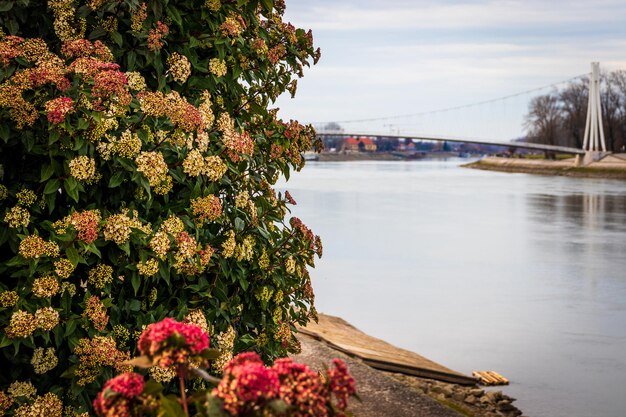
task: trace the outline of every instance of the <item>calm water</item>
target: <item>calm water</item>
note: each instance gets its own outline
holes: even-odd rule
[[[624,417],[626,413],[626,182],[564,178],[488,172],[459,168],[460,161],[309,163],[303,171],[293,175],[287,186],[298,203],[293,212],[324,239],[324,255],[313,272],[318,311],[343,317],[363,331],[419,353],[459,371],[496,370],[513,381],[504,390],[528,416],[540,417]]]

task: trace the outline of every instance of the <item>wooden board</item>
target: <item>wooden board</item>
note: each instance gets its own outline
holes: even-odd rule
[[[359,358],[369,365],[377,369],[395,372],[464,385],[475,385],[476,379],[458,372],[454,371],[413,352],[394,346],[384,341],[365,334],[340,318],[320,314],[318,323],[311,322],[304,328],[298,328],[299,332],[324,341],[332,347],[345,353]]]
[[[471,374],[478,379],[482,385],[509,385],[509,380],[498,373],[493,371],[475,371]]]

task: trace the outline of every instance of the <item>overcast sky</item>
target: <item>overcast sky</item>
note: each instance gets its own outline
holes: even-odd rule
[[[414,113],[476,102],[548,85],[588,72],[591,61],[599,61],[604,70],[626,69],[626,1],[600,0],[572,1],[506,1],[336,0],[287,0],[286,18],[297,26],[313,30],[315,42],[322,50],[322,58],[299,82],[296,99],[279,99],[283,119],[295,118],[303,122],[327,122]],[[532,93],[505,102],[486,106],[478,111],[484,117],[493,110],[499,118],[519,125],[522,113]],[[425,125],[422,120],[408,118],[376,122],[380,129],[422,131]],[[366,126],[346,123],[345,128]]]

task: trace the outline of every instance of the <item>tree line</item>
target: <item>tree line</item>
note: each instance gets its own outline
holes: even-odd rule
[[[570,82],[563,88],[534,98],[530,101],[528,112],[525,117],[524,126],[527,142],[582,148],[584,139],[588,103],[589,81],[587,77],[582,77]],[[601,74],[601,86],[600,97],[604,132],[607,150],[615,152],[623,151],[626,144],[626,71],[619,70]]]

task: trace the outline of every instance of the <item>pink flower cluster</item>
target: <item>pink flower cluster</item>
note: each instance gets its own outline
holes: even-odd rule
[[[97,73],[94,77],[94,85],[92,91],[93,96],[103,100],[111,97],[112,96],[116,96],[119,103],[124,106],[129,104],[132,99],[132,97],[127,89],[127,79],[125,74],[117,69],[108,69]]]
[[[348,398],[356,394],[356,384],[354,378],[349,373],[347,366],[342,360],[336,358],[332,360],[334,367],[328,370],[328,375],[330,391],[334,394],[337,400],[337,408],[344,410],[347,408]]]
[[[20,47],[20,45],[24,40],[23,38],[16,36],[6,36],[0,43],[0,63],[3,67],[7,67],[13,59],[21,55],[23,50]]]
[[[133,415],[132,410],[138,403],[135,399],[143,392],[144,386],[144,380],[143,376],[135,373],[127,372],[113,378],[106,382],[103,389],[97,396],[93,403],[94,409],[98,417],[123,416],[129,416]]]
[[[70,219],[70,223],[78,232],[77,238],[88,244],[90,244],[98,238],[100,228],[99,223],[101,218],[100,213],[96,210],[88,210],[80,212],[72,212]]]
[[[64,42],[61,50],[62,54],[69,58],[94,56],[100,60],[109,61],[112,59],[112,55],[109,49],[101,41],[97,40],[93,43],[86,39],[80,39],[76,40],[69,40]]]
[[[244,353],[237,356],[225,366],[223,379],[211,394],[222,400],[224,410],[233,416],[246,415],[253,410],[261,410],[273,400],[283,400],[289,408],[289,417],[326,417],[332,415],[340,416],[347,409],[349,397],[356,394],[355,383],[344,362],[338,359],[333,360],[334,368],[328,371],[328,378],[326,382],[315,372],[305,365],[293,362],[290,358],[278,359],[272,367],[265,367],[257,353]]]
[[[150,29],[148,37],[147,42],[149,49],[154,50],[152,51],[157,51],[161,49],[164,43],[162,39],[168,35],[169,31],[169,27],[165,24],[158,20],[156,29]]]
[[[158,365],[165,368],[175,365],[182,365],[187,364],[190,356],[200,355],[204,350],[209,348],[209,341],[208,334],[195,324],[183,323],[170,318],[166,318],[160,322],[149,325],[142,333],[138,342],[138,348],[142,355],[146,355],[152,358],[158,358]]]
[[[303,364],[295,363],[289,358],[284,358],[276,361],[273,367],[278,374],[281,383],[280,398],[284,400],[288,406],[290,406],[293,417],[303,417],[307,416],[324,417],[328,416],[329,394],[328,388],[322,381],[319,375]]]
[[[223,378],[211,394],[222,399],[224,403],[224,410],[234,416],[242,415],[261,406],[278,397],[280,386],[277,372],[271,368],[267,368],[256,353],[241,353],[225,366]]]
[[[66,115],[74,111],[74,103],[72,99],[68,97],[60,97],[49,101],[45,103],[45,108],[48,113],[47,116],[49,123],[57,124],[62,123],[65,119]]]

